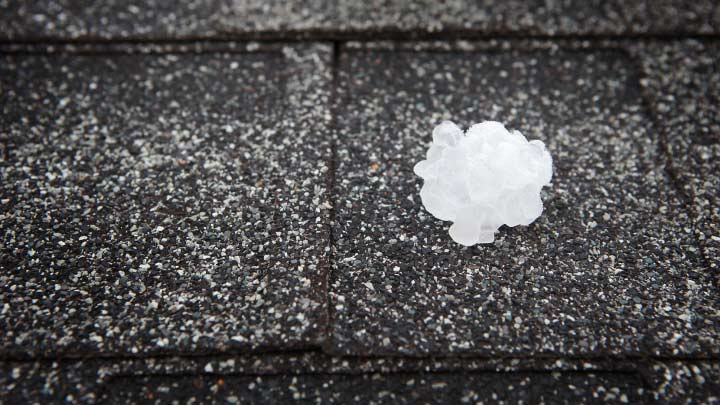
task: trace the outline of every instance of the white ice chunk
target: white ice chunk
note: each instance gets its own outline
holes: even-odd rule
[[[501,122],[487,121],[471,126],[465,133],[454,123],[445,120],[433,130],[433,141],[427,153],[427,159],[415,164],[414,172],[425,181],[420,193],[423,205],[434,216],[440,219],[454,222],[449,231],[451,238],[458,243],[469,246],[479,243],[493,243],[494,234],[503,223],[509,226],[528,225],[540,216],[543,210],[540,191],[552,179],[552,159],[543,142],[539,140],[528,141],[523,134],[516,130],[509,132]]]
[[[463,136],[463,131],[457,125],[452,122],[448,121],[444,121],[433,130],[433,143],[437,145],[448,146],[454,146]]]

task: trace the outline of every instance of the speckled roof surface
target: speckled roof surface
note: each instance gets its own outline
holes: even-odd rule
[[[1,62],[4,112],[1,125],[8,129],[7,160],[3,165],[4,251],[6,271],[2,275],[3,301],[9,305],[2,316],[2,351],[8,355],[51,356],[70,354],[140,354],[286,346],[295,349],[316,342],[323,323],[324,291],[317,275],[327,239],[322,220],[327,196],[325,186],[327,143],[322,141],[328,107],[322,58],[329,60],[328,47],[299,46],[264,50],[157,55],[135,54],[96,54],[6,55]],[[311,109],[295,108],[296,100],[313,101]]]
[[[172,6],[159,2],[0,2],[0,403],[60,402],[115,403],[221,402],[226,403],[664,403],[720,401],[720,166],[720,43],[717,38],[720,7],[713,1],[548,2],[324,2],[194,1]],[[465,248],[449,240],[447,226],[423,210],[413,165],[423,157],[434,124],[450,118],[462,126],[492,118],[545,143],[554,159],[554,182],[543,191],[544,214],[529,227],[501,228],[495,244]]]
[[[121,39],[186,39],[209,38],[281,38],[337,36],[357,36],[371,37],[382,33],[409,36],[456,35],[551,35],[716,35],[720,33],[720,6],[715,0],[552,0],[491,0],[469,1],[464,0],[432,1],[374,0],[368,1],[342,0],[329,2],[320,0],[300,1],[266,0],[197,0],[170,3],[158,0],[114,0],[101,2],[61,0],[45,0],[30,2],[3,0],[0,4],[0,40],[56,39],[112,40]]]
[[[502,43],[464,43],[459,50],[443,44],[416,44],[410,47],[351,46],[341,55],[336,188],[338,197],[334,233],[337,258],[330,283],[333,312],[333,349],[346,354],[433,354],[470,353],[488,355],[566,354],[654,354],[717,353],[720,324],[715,316],[717,295],[712,276],[703,265],[690,219],[664,171],[665,162],[650,111],[643,105],[638,67],[621,49],[595,49],[578,44]],[[543,140],[554,157],[554,179],[544,194],[545,213],[531,226],[503,230],[494,245],[461,249],[446,236],[447,224],[429,215],[418,201],[419,178],[411,171],[415,162],[423,159],[428,138],[425,128],[450,117],[468,126],[477,120],[502,120],[509,128],[522,128],[526,137]],[[505,46],[518,49],[497,52]]]

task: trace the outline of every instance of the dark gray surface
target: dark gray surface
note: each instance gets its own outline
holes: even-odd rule
[[[720,210],[720,58],[720,47],[717,42],[675,41],[670,43],[655,42],[634,44],[632,49],[642,63],[645,74],[644,86],[653,106],[653,111],[667,141],[666,147],[672,158],[672,173],[678,184],[687,195],[692,209],[695,230],[706,260],[716,279],[716,286],[720,288]]]
[[[337,354],[414,355],[465,353],[488,355],[544,354],[585,356],[614,354],[693,355],[718,354],[717,290],[704,264],[692,231],[692,222],[666,176],[657,133],[643,99],[634,61],[621,51],[597,49],[559,50],[540,44],[524,46],[524,50],[499,51],[522,44],[461,44],[453,51],[442,45],[419,45],[425,52],[368,44],[373,50],[351,49],[340,57],[340,91],[338,114],[337,210],[334,231],[336,254],[330,285],[332,336],[326,347]],[[423,158],[433,125],[449,117],[464,127],[485,119],[500,120],[532,139],[543,139],[553,156],[555,173],[552,185],[542,193],[546,211],[531,227],[502,228],[494,245],[461,248],[446,235],[449,224],[435,219],[422,208],[418,195],[421,180],[412,173],[413,164]]]
[[[384,402],[488,399],[488,395],[541,402],[713,403],[720,401],[718,259],[720,251],[719,177],[720,85],[717,39],[683,40],[682,36],[720,35],[720,5],[716,0],[548,1],[309,1],[205,0],[188,2],[55,0],[31,2],[0,2],[0,177],[0,403],[120,402],[125,394],[141,401],[206,397],[280,401],[300,397]],[[543,195],[547,210],[532,227],[502,230],[495,246],[460,250],[447,236],[447,224],[432,219],[418,204],[419,183],[410,169],[423,153],[432,127],[444,117],[466,124],[493,117],[548,143],[555,158],[556,179]],[[199,42],[196,39],[241,38],[438,38],[435,43],[339,43],[335,60],[329,45]],[[491,40],[497,36],[585,36],[587,40]],[[72,46],[21,45],[16,41],[78,41]],[[329,135],[334,121],[340,145],[334,160]],[[335,261],[328,306],[326,278],[331,259]],[[489,36],[487,42],[452,42],[457,37]],[[337,212],[337,226],[330,232],[331,205]],[[334,119],[328,104],[337,101]]]
[[[431,0],[414,1],[392,0],[379,0],[363,1],[345,0],[330,2],[319,1],[245,0],[229,0],[231,13],[223,15],[221,21],[222,29],[234,34],[253,35],[289,32],[299,36],[323,34],[368,36],[379,33],[390,35],[420,36],[449,34],[458,35],[617,35],[638,34],[642,35],[717,34],[720,29],[720,8],[716,1],[646,0],[569,0],[549,1],[545,0],[515,1],[487,0],[478,1],[452,0],[439,2]]]
[[[296,401],[312,403],[358,403],[362,404],[391,403],[473,403],[484,402],[549,404],[566,403],[638,403],[645,390],[638,376],[619,373],[485,373],[466,372],[461,374],[447,373],[413,373],[391,374],[335,375],[229,376],[219,375],[211,376],[175,377],[161,376],[112,380],[105,397],[112,403],[134,403],[141,402],[162,404],[174,400],[185,402],[216,400],[231,403],[286,403]]]
[[[351,0],[329,2],[319,1],[285,1],[229,0],[231,12],[221,19],[225,29],[236,34],[253,33],[268,33],[290,31],[299,35],[316,33],[353,34],[365,35],[377,32],[396,34],[424,35],[442,32],[497,34],[519,33],[544,35],[594,33],[616,34],[634,32],[646,32],[652,29],[646,4],[644,0],[618,1],[562,1],[550,2],[542,0],[522,1],[502,1],[494,0],[474,1],[454,0],[439,2],[430,0],[412,1],[393,0],[389,1],[377,0],[359,2]],[[679,8],[693,9],[684,18],[703,21],[690,29],[694,32],[713,31],[706,13],[696,16],[698,12],[714,8],[705,1],[703,5],[680,5]],[[673,26],[656,27],[665,32],[671,31]]]
[[[463,0],[435,1],[376,0],[359,2],[354,0],[329,1],[237,0],[195,0],[190,2],[172,3],[150,0],[95,2],[84,0],[45,0],[30,2],[3,0],[0,4],[0,38],[6,40],[69,39],[169,39],[241,37],[246,38],[270,37],[274,38],[348,36],[370,37],[379,33],[390,35],[421,36],[444,34],[461,35],[674,35],[681,34],[700,35],[720,33],[720,6],[713,0],[682,1],[678,0],[557,0],[508,1],[494,0],[472,1]]]
[[[374,396],[381,401],[398,402],[398,398],[413,398],[414,402],[431,401],[436,398],[452,399],[470,395],[491,402],[493,391],[498,397],[531,398],[531,403],[579,403],[620,403],[627,396],[627,403],[675,403],[689,401],[712,403],[717,400],[720,386],[720,369],[717,362],[705,361],[599,360],[572,360],[555,358],[511,359],[450,359],[364,358],[332,357],[310,352],[269,355],[131,359],[90,359],[61,361],[0,363],[0,397],[11,403],[26,403],[30,401],[56,401],[60,398],[79,403],[104,403],[126,396],[132,396],[140,402],[147,401],[151,391],[153,400],[198,397],[219,400],[234,396],[263,403],[265,398],[291,398],[297,392],[303,396],[330,399],[340,397],[345,402],[354,400],[355,396],[365,401]]]
[[[107,1],[49,0],[28,1],[0,0],[0,39],[9,40],[67,39],[136,39],[161,38],[172,39],[213,36],[225,0],[195,0],[179,2],[171,2],[160,0],[111,0]]]
[[[2,236],[0,287],[0,355],[4,357],[37,357],[215,352],[236,349],[249,350],[302,348],[316,345],[325,329],[324,250],[328,244],[325,182],[330,153],[327,127],[330,48],[323,45],[277,45],[258,50],[256,44],[230,52],[153,55],[110,53],[6,54],[0,60],[2,161],[0,193]]]
[[[644,372],[645,380],[652,388],[651,397],[657,403],[687,403],[714,404],[720,402],[720,363],[700,361],[691,362],[681,361],[669,361],[665,362],[656,362]]]

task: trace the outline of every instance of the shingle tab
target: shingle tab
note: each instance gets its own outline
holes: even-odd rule
[[[719,326],[714,315],[719,294],[703,264],[691,228],[692,222],[665,174],[658,136],[643,100],[634,61],[621,50],[531,45],[520,51],[503,42],[493,45],[465,43],[458,49],[413,50],[411,46],[383,49],[382,44],[359,45],[341,55],[337,174],[336,261],[331,279],[332,339],[330,349],[343,354],[447,355],[453,353],[496,355],[688,354],[717,353]],[[534,139],[544,140],[554,159],[555,174],[551,185],[542,192],[546,211],[531,227],[501,228],[496,245],[461,248],[446,235],[449,223],[436,220],[422,208],[418,194],[420,182],[411,169],[423,156],[433,126],[444,118],[466,126],[487,119],[498,120]]]
[[[706,261],[715,278],[715,285],[720,289],[720,62],[718,58],[720,47],[718,42],[686,41],[632,43],[631,49],[641,62],[644,69],[643,85],[650,101],[652,111],[666,141],[667,153],[672,157],[671,172],[678,185],[688,197],[693,217],[693,224]]]
[[[311,347],[319,341],[325,325],[324,251],[328,245],[326,200],[327,162],[330,158],[328,97],[330,48],[321,44],[258,47],[256,43],[243,51],[169,54],[105,53],[7,54],[0,56],[0,130],[3,146],[0,193],[2,236],[0,299],[2,304],[0,352],[3,356],[122,355]]]

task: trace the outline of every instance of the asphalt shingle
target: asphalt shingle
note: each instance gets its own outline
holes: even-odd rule
[[[175,39],[201,37],[208,37],[214,35],[225,0],[195,0],[180,2],[168,2],[160,0],[112,0],[99,2],[91,1],[61,0],[43,0],[28,2],[19,2],[12,0],[0,0],[0,39],[11,41],[81,39],[105,40],[130,39]]]
[[[318,374],[269,376],[215,376],[173,377],[165,376],[117,379],[111,384],[105,398],[116,403],[166,403],[173,400],[190,402],[212,399],[230,403],[271,403],[284,402],[363,403],[475,403],[485,401],[516,403],[593,403],[600,401],[607,403],[637,403],[645,391],[638,376],[619,373],[518,373],[468,372],[463,374],[449,373],[422,373],[339,375]]]
[[[298,348],[316,345],[325,329],[324,251],[327,247],[327,161],[330,155],[329,124],[330,47],[317,44],[257,46],[239,44],[226,52],[157,54],[117,52],[84,54],[69,52],[47,54],[17,53],[0,56],[0,89],[2,149],[0,197],[3,249],[0,253],[1,355],[5,357],[37,357],[165,353]]]
[[[720,4],[713,0],[354,1],[194,0],[190,2],[53,0],[0,3],[0,403],[230,401],[417,402],[636,403],[720,402],[720,176]],[[544,190],[545,213],[530,227],[502,228],[494,245],[464,248],[450,241],[447,222],[437,221],[421,207],[413,164],[423,157],[433,127],[444,118],[466,125],[493,118],[546,143],[555,158],[553,185]],[[238,43],[228,39],[272,39],[266,42]],[[438,39],[434,42],[402,42],[410,38]]]
[[[720,363],[704,361],[667,361],[665,362],[657,362],[647,369],[645,376],[646,381],[653,387],[651,398],[658,403],[691,403],[712,404],[720,401]]]
[[[639,34],[644,35],[717,34],[720,27],[720,6],[713,0],[688,1],[668,0],[659,1],[637,0],[572,0],[550,1],[493,0],[473,1],[462,0],[432,1],[373,0],[365,1],[343,0],[328,2],[317,0],[306,1],[258,0],[230,0],[227,7],[229,11],[220,18],[222,30],[235,35],[274,35],[285,32],[303,36],[311,36],[320,34],[373,36],[378,33],[417,36],[445,34],[465,35],[470,34],[495,35],[616,35]]]
[[[460,43],[453,48],[443,44],[398,45],[370,44],[352,46],[340,56],[340,93],[338,101],[338,142],[336,182],[335,265],[330,282],[331,338],[326,347],[337,354],[445,355],[456,352],[489,355],[547,354],[560,355],[684,355],[717,353],[720,328],[716,315],[718,293],[702,260],[685,207],[666,176],[657,131],[644,103],[635,62],[623,50],[595,48],[587,44],[553,44],[514,42]],[[531,139],[543,139],[554,158],[555,173],[551,187],[544,189],[545,212],[531,227],[502,228],[494,245],[464,248],[452,242],[447,233],[448,223],[437,220],[423,209],[418,196],[420,181],[412,172],[413,164],[423,158],[433,125],[444,119],[452,119],[464,126],[487,119],[499,120]]]
[[[672,158],[671,172],[679,186],[688,197],[693,217],[693,224],[706,261],[714,275],[716,287],[720,287],[720,61],[717,56],[720,52],[719,43],[688,40],[665,42],[640,42],[632,44],[631,49],[641,62],[644,70],[643,84],[651,104],[653,113],[666,141],[667,152]]]
[[[116,40],[120,39],[149,40],[212,38],[278,38],[356,36],[371,37],[381,34],[410,36],[414,37],[443,34],[458,35],[549,35],[715,35],[720,33],[720,6],[713,0],[680,1],[676,0],[572,0],[550,1],[494,0],[472,1],[463,0],[433,1],[372,0],[368,1],[342,0],[329,2],[320,0],[197,0],[179,3],[169,3],[156,0],[111,1],[97,2],[90,1],[48,0],[29,2],[0,0],[0,39],[13,41],[24,40]]]
[[[361,401],[398,402],[397,398],[417,401],[435,399],[457,402],[463,398],[487,401],[507,395],[519,399],[530,399],[530,403],[594,403],[647,402],[672,403],[688,399],[709,404],[716,400],[720,382],[717,362],[691,360],[659,361],[644,359],[581,359],[542,357],[524,358],[481,358],[333,357],[317,352],[237,355],[136,358],[93,358],[44,361],[0,362],[0,397],[11,403],[63,399],[80,403],[107,403],[116,398],[138,401],[202,398],[219,400],[231,397],[263,403],[271,393],[273,398],[292,398],[296,392],[306,398],[320,398],[328,402],[352,402],[357,396]]]

